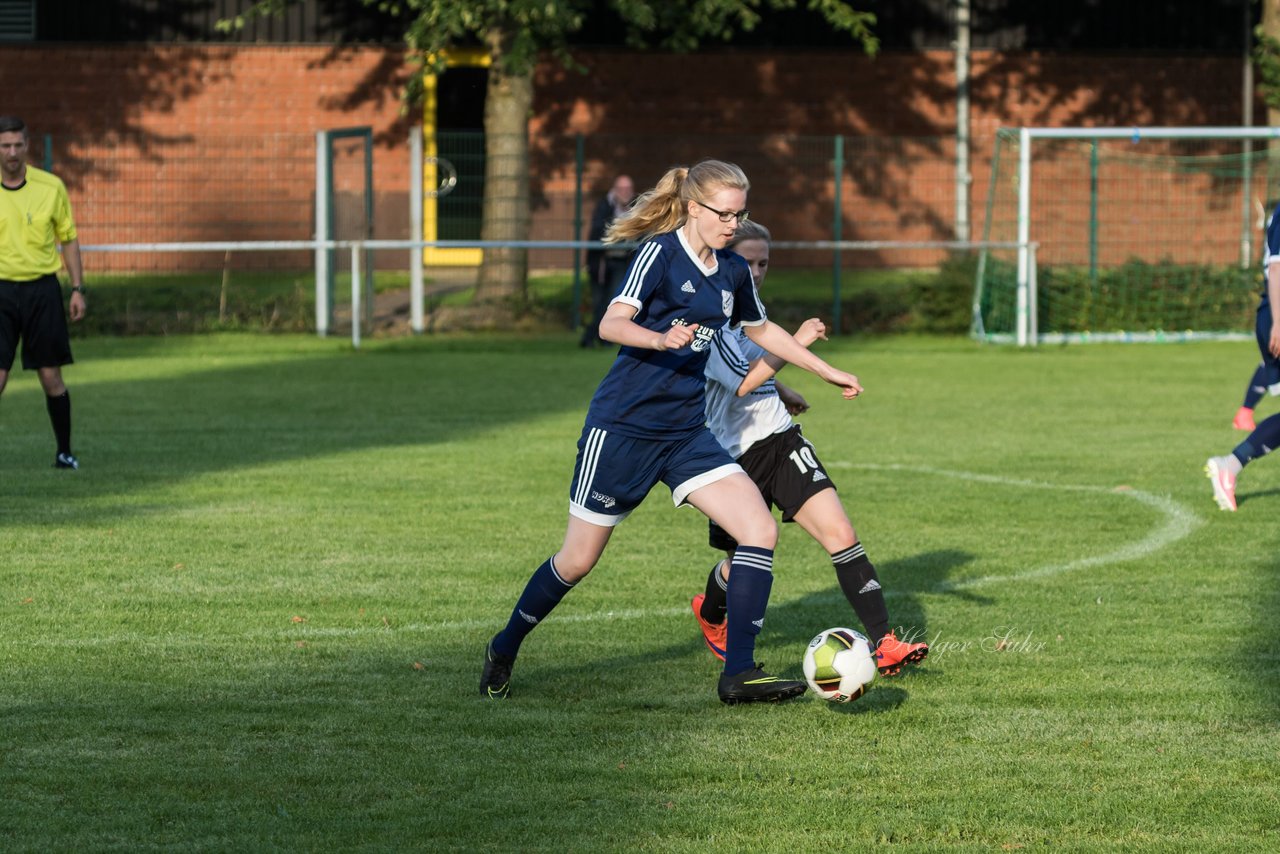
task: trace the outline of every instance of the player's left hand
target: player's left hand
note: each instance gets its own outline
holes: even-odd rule
[[[788,413],[793,416],[801,414],[809,409],[810,407],[805,398],[797,392],[790,388],[779,383],[775,383],[776,390]]]
[[[73,292],[70,297],[69,304],[69,316],[71,321],[77,322],[85,316],[86,310],[86,303],[82,292]]]
[[[794,336],[804,346],[808,347],[818,340],[827,340],[826,327],[824,323],[818,318],[810,318],[803,323],[797,330]]]

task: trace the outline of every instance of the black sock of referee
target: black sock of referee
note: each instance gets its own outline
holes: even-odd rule
[[[831,555],[839,583],[844,593],[867,632],[873,648],[889,631],[889,619],[886,604],[876,571],[866,555],[861,542],[856,542],[853,546]]]
[[[46,396],[46,405],[57,444],[57,453],[71,455],[71,408],[69,392],[65,390],[60,396]]]
[[[718,561],[713,567],[708,577],[704,598],[700,611],[700,615],[706,622],[717,625],[723,623],[726,618],[727,608],[727,593],[728,583],[723,577],[721,570],[722,562]]]

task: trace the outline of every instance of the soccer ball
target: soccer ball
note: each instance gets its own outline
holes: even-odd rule
[[[869,688],[877,673],[876,665],[868,639],[860,633],[851,629],[838,627],[824,630],[809,642],[803,658],[803,670],[809,685],[817,695],[831,702],[847,703],[857,699]]]

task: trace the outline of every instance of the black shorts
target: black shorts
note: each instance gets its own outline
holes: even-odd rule
[[[811,443],[803,437],[800,425],[796,424],[787,430],[773,435],[752,445],[737,461],[759,489],[766,503],[782,511],[782,522],[792,522],[795,515],[812,496],[829,488],[835,490],[835,485],[826,472]],[[709,542],[712,547],[724,551],[733,551],[739,545],[725,530],[713,522],[709,522]]]
[[[20,282],[0,279],[0,370],[9,371],[12,367],[20,338],[22,343],[22,367],[28,370],[49,367],[59,367],[73,362],[65,307],[59,282],[55,275],[50,274],[34,281]]]

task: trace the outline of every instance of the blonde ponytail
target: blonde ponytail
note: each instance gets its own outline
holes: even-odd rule
[[[739,189],[746,193],[750,185],[745,173],[734,164],[716,160],[703,160],[691,167],[676,167],[668,170],[651,190],[642,193],[628,211],[613,221],[602,240],[606,243],[632,242],[675,230],[682,225],[687,217],[687,206],[689,201],[700,202],[722,189]]]

